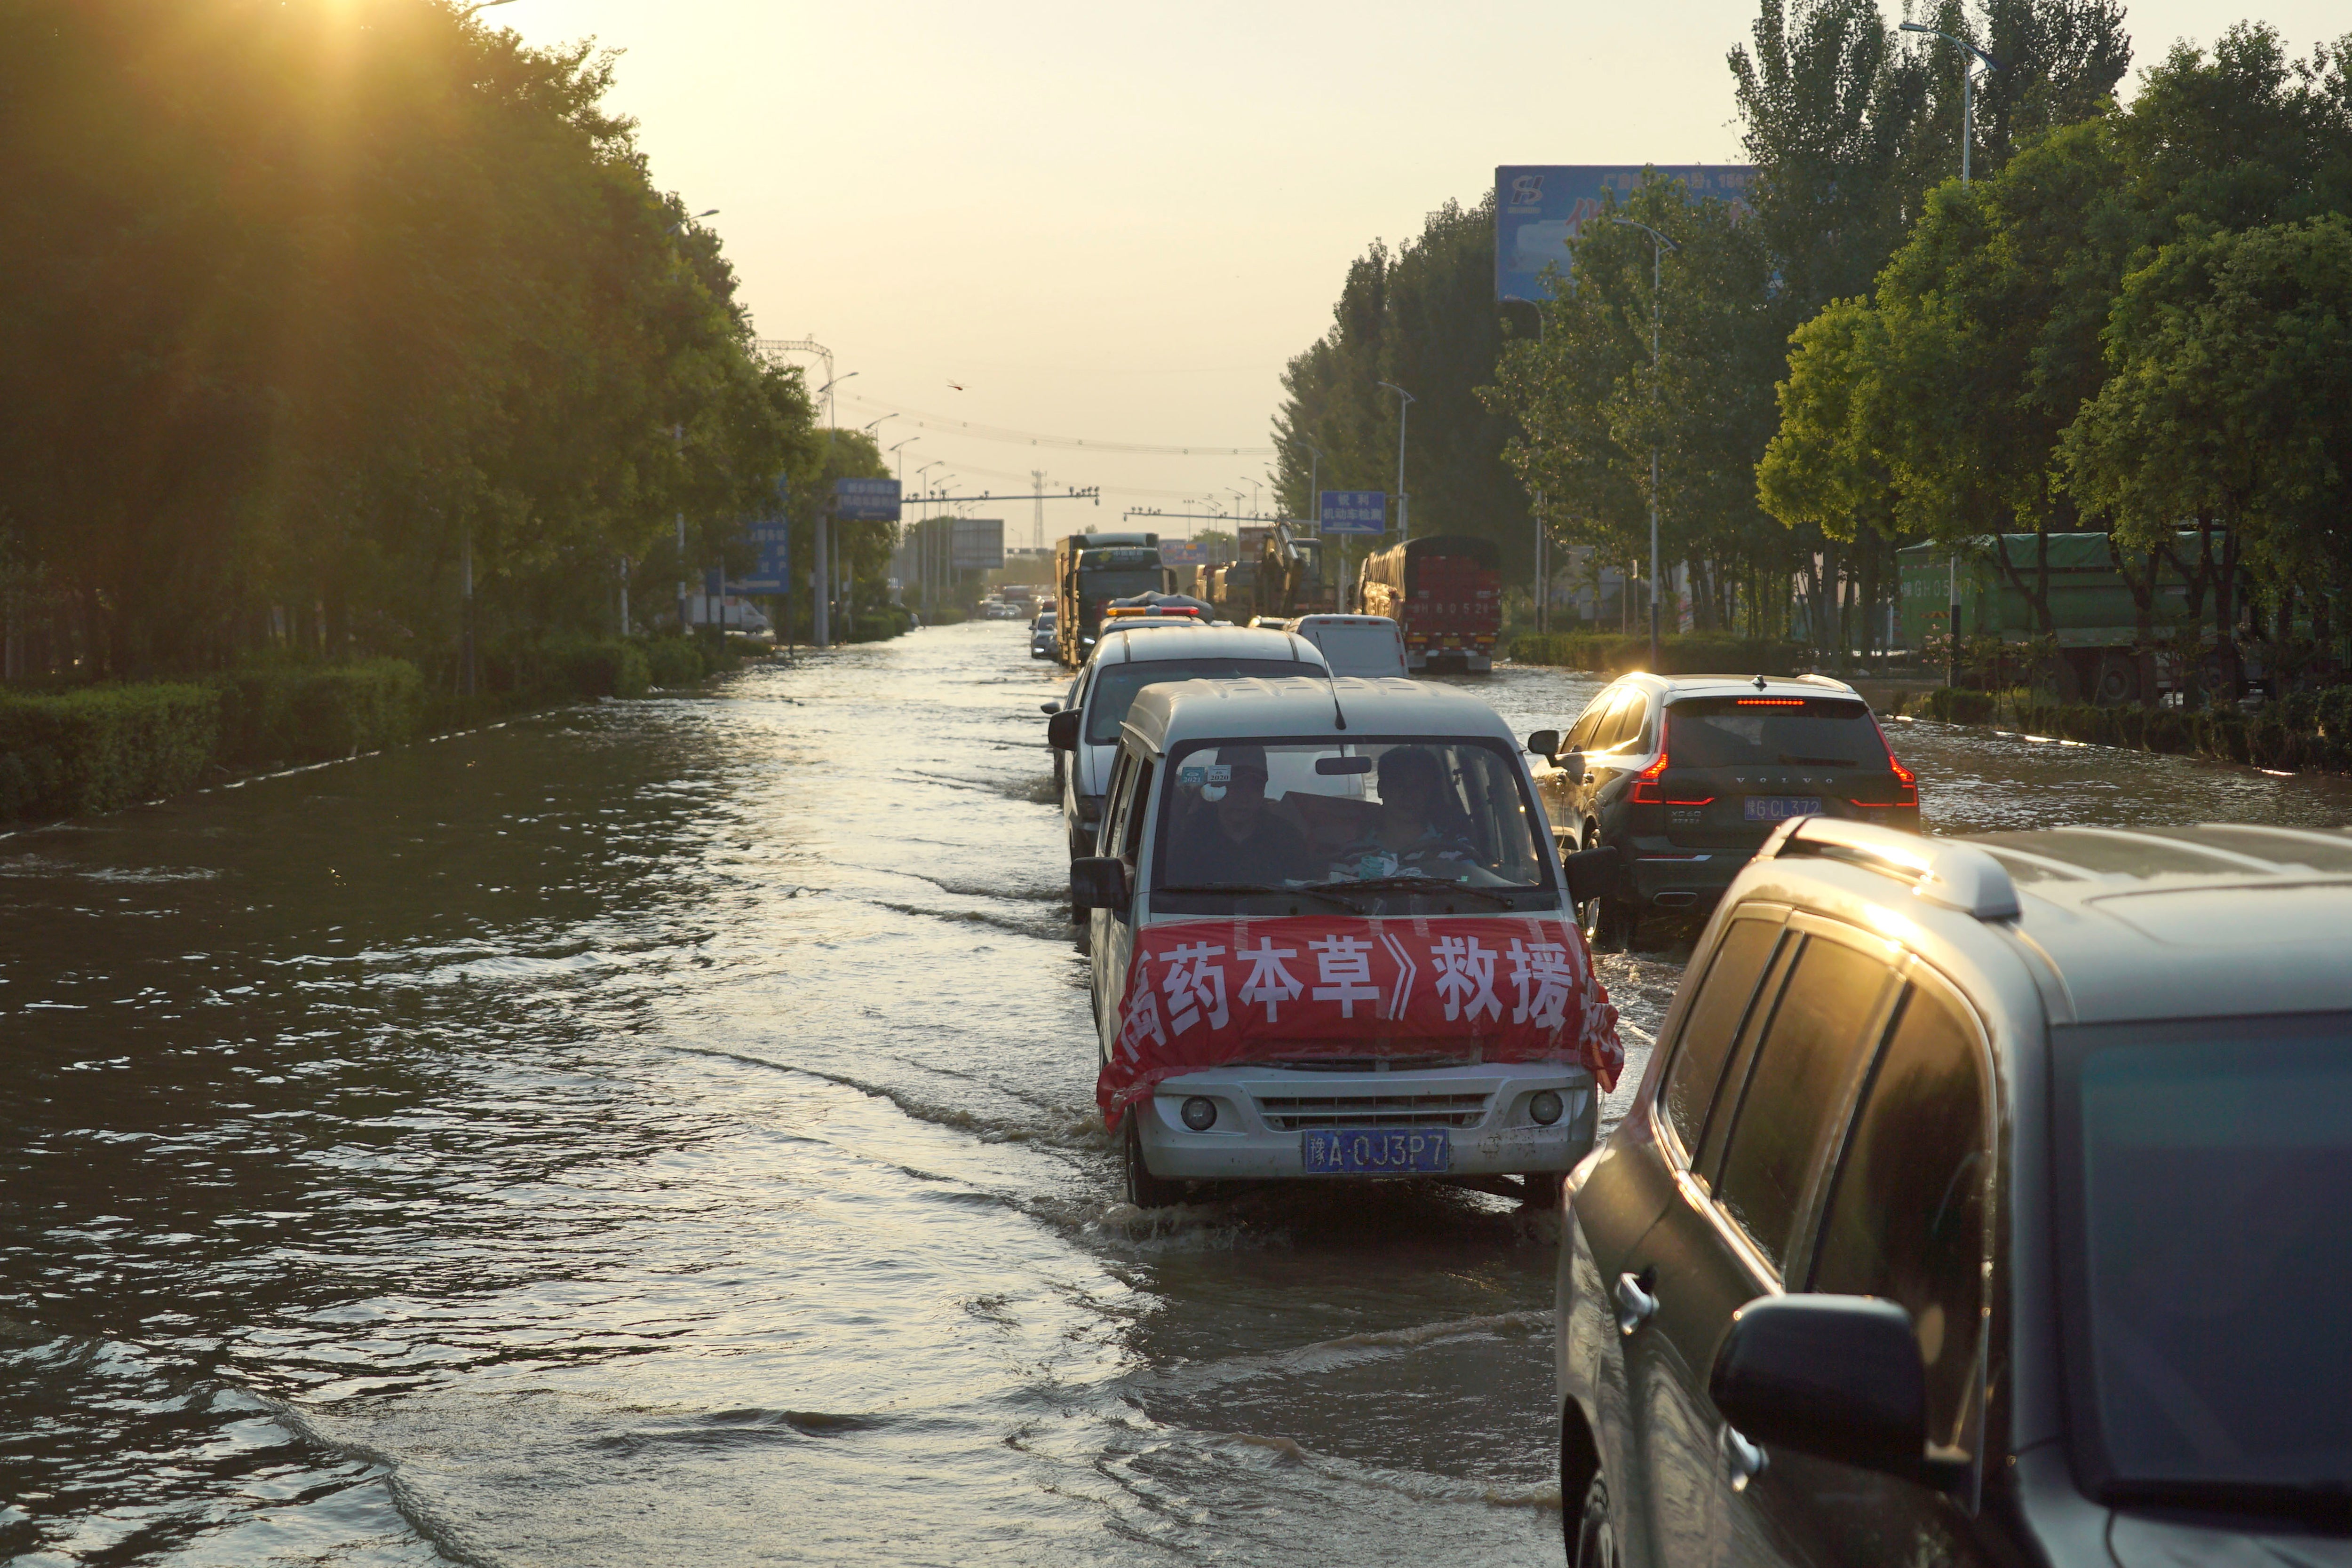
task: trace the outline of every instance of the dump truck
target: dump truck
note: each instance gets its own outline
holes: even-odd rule
[[[1470,536],[1435,535],[1409,540],[1365,559],[1359,582],[1359,612],[1396,620],[1406,649],[1407,667],[1413,671],[1451,666],[1476,673],[1490,672],[1502,617],[1499,555],[1493,541]]]
[[[1084,664],[1094,645],[1106,608],[1111,601],[1150,591],[1170,591],[1174,586],[1160,559],[1157,533],[1097,533],[1065,537],[1057,545],[1055,558],[1056,658],[1073,669]]]

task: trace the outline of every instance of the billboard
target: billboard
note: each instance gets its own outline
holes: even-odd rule
[[[952,570],[993,570],[1004,565],[1003,520],[959,517],[952,519],[950,545],[950,563]]]
[[[790,571],[789,527],[782,517],[754,522],[747,531],[758,553],[750,573],[740,581],[728,585],[726,591],[738,595],[781,594],[788,591]]]
[[[900,485],[896,479],[841,478],[835,481],[835,517],[843,521],[898,521],[900,515]]]
[[[1620,203],[1642,187],[1646,170],[1640,165],[1508,165],[1496,167],[1496,298],[1538,302],[1551,297],[1541,275],[1547,266],[1558,266],[1565,276],[1570,267],[1569,245],[1601,210],[1605,193],[1614,192]],[[1737,216],[1748,215],[1747,193],[1755,175],[1754,165],[1649,165],[1658,176],[1680,182],[1693,197],[1720,199],[1731,204]]]
[[[1207,563],[1206,547],[1197,541],[1164,541],[1160,548],[1162,563],[1167,566],[1201,565]]]
[[[1377,535],[1386,531],[1387,493],[1376,491],[1328,490],[1321,492],[1319,531],[1325,534],[1352,534]]]

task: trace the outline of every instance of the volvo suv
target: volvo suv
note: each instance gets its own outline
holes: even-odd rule
[[[1562,852],[1609,846],[1621,851],[1615,885],[1581,910],[1589,938],[1604,946],[1631,946],[1645,916],[1704,915],[1780,823],[1807,816],[1855,820],[1915,831],[1920,826],[1916,779],[1894,755],[1867,705],[1849,685],[1826,677],[1632,674],[1602,689],[1567,732],[1541,730],[1527,737],[1539,792]]]

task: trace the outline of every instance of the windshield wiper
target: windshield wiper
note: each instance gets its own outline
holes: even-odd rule
[[[1248,894],[1303,894],[1322,898],[1353,913],[1363,913],[1356,904],[1334,893],[1314,886],[1289,887],[1265,884],[1220,883],[1216,884],[1183,884],[1156,887],[1147,891],[1156,894],[1189,895]]]
[[[1398,875],[1358,880],[1324,885],[1344,888],[1351,892],[1383,892],[1401,891],[1431,894],[1463,893],[1484,898],[1500,907],[1516,908],[1516,899],[1508,893],[1496,889],[1437,878]],[[1543,892],[1536,886],[1516,890]]]
[[[1853,768],[1861,766],[1856,759],[1846,758],[1807,757],[1781,754],[1778,760],[1784,765],[1826,766]]]

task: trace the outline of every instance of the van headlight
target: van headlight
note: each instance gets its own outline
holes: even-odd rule
[[[1563,1113],[1563,1103],[1559,1092],[1545,1089],[1532,1095],[1528,1103],[1529,1113],[1534,1122],[1540,1125],[1549,1126],[1558,1122]]]
[[[1181,1108],[1181,1120],[1188,1128],[1195,1132],[1203,1132],[1213,1126],[1217,1113],[1215,1103],[1208,1097],[1194,1095],[1184,1100]]]

